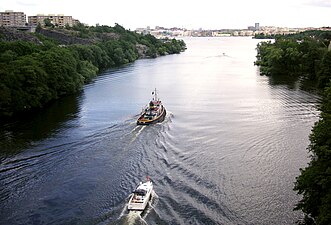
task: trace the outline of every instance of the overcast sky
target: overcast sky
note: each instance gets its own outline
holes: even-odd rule
[[[278,26],[294,28],[297,27],[314,27],[331,26],[331,0],[246,0],[166,0],[161,1],[155,0],[93,0],[89,1],[63,0],[0,0],[0,12],[7,10],[22,11],[28,16],[39,14],[59,14],[70,15],[84,23],[91,25],[99,24],[112,26],[117,23],[131,30],[138,28],[150,26],[152,29],[156,26],[171,27],[178,27],[192,29],[210,29],[233,28],[243,29],[253,25],[257,22],[262,26]]]

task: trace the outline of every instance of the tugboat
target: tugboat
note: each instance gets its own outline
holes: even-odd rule
[[[147,125],[164,121],[166,114],[166,110],[161,101],[157,98],[157,94],[156,89],[152,92],[153,97],[148,106],[145,107],[139,117],[137,121],[137,125]]]
[[[128,204],[128,210],[131,211],[143,211],[146,207],[148,202],[152,195],[153,187],[152,180],[151,182],[148,176],[147,178],[147,182],[143,183],[141,182],[133,192]]]

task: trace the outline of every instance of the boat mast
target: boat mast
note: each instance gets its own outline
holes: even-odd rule
[[[155,87],[154,94],[154,100],[157,101],[157,94],[156,89]]]

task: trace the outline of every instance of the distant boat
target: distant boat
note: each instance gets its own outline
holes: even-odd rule
[[[151,101],[149,102],[148,106],[145,107],[139,117],[137,121],[137,125],[146,125],[160,122],[164,121],[166,114],[166,110],[161,101],[157,98],[157,94],[156,89],[152,92],[153,97]]]
[[[152,195],[153,187],[153,185],[152,180],[151,182],[148,176],[147,178],[147,182],[143,183],[141,181],[137,188],[133,191],[132,195],[130,198],[128,205],[128,210],[131,211],[143,211],[146,207],[148,202]]]

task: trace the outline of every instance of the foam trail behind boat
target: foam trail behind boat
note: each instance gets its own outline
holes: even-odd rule
[[[125,207],[124,209],[120,216],[115,222],[114,222],[110,224],[123,225],[143,225],[147,224],[145,220],[141,217],[141,211],[131,211],[127,214],[125,214],[123,213],[127,210],[126,209]]]
[[[132,133],[134,133],[134,135],[131,140],[130,143],[134,142],[136,139],[145,128],[147,126],[139,126],[135,127],[132,131]],[[137,131],[137,133],[135,133],[136,129]]]
[[[141,214],[143,212],[139,211],[130,211],[128,215],[127,216],[127,223],[129,224],[142,224],[146,222],[143,219],[142,221]],[[139,220],[139,223],[138,222]]]

